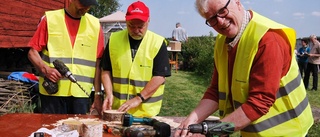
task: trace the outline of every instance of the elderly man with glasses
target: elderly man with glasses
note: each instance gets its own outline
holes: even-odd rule
[[[240,131],[242,137],[266,136],[292,136],[299,137],[306,136],[313,123],[312,113],[301,77],[299,73],[299,69],[294,54],[296,38],[295,30],[273,21],[251,10],[245,10],[240,0],[196,0],[196,6],[199,13],[202,17],[206,19],[205,24],[212,28],[219,33],[216,39],[214,51],[214,70],[211,84],[207,89],[198,105],[181,124],[177,129],[174,136],[183,136],[195,134],[188,125],[202,123],[206,118],[215,112],[219,110],[220,120],[209,124],[203,124],[202,134],[218,135],[231,134],[231,131],[226,132],[226,124],[233,125],[232,131]]]

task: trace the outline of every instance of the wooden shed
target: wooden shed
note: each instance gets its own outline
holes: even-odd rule
[[[64,8],[67,4],[69,0],[1,0],[0,3],[2,6],[0,9],[0,48],[10,48],[25,47],[36,29],[38,23],[40,19],[44,14],[45,11],[55,9]]]
[[[0,0],[0,5],[3,5],[0,9],[0,71],[10,71],[25,70],[25,67],[31,66],[27,58],[27,52],[29,48],[27,45],[29,41],[33,35],[37,27],[37,25],[43,15],[45,11],[67,7],[69,3],[69,0]]]

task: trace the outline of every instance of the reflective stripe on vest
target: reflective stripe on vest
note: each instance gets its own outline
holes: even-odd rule
[[[129,84],[135,87],[145,87],[148,82],[149,81],[138,81],[130,80],[130,83],[127,78],[119,78],[113,77],[113,83],[122,84]],[[117,92],[114,92],[114,96],[120,99],[121,100],[127,100],[128,97],[130,99],[133,98],[137,95],[124,94],[121,94]],[[162,100],[163,96],[164,95],[159,95],[161,96],[153,96],[145,100],[144,103],[152,103],[157,102]],[[164,83],[163,84],[164,86]]]
[[[220,35],[217,39],[217,44],[215,48],[215,59],[217,70],[219,74],[219,100],[219,106],[221,117],[224,117],[246,102],[248,96],[250,68],[251,68],[253,60],[258,50],[258,43],[263,36],[269,29],[273,29],[281,34],[280,31],[284,32],[291,46],[291,52],[294,56],[295,38],[296,39],[294,30],[285,26],[274,22],[254,12],[253,13],[253,17],[244,32],[238,46],[234,67],[233,73],[231,89],[234,107],[229,103],[228,96],[229,89],[228,76],[227,72],[228,68],[227,51],[225,43],[225,37]],[[312,113],[298,69],[298,68],[295,58],[296,57],[292,56],[291,65],[286,76],[282,77],[276,101],[270,109],[268,113],[258,119],[241,131],[241,135],[244,137],[265,136],[305,136],[309,128],[312,126],[313,122]]]
[[[109,48],[111,60],[112,67],[113,83],[113,89],[114,99],[113,108],[116,109],[127,100],[128,100],[136,96],[136,94],[141,92],[142,90],[151,79],[152,78],[153,62],[155,57],[159,51],[164,41],[164,38],[150,31],[147,31],[136,53],[134,60],[132,62],[131,49],[129,43],[128,33],[127,29],[122,31],[116,32],[111,34],[109,41]],[[137,107],[129,110],[128,112],[134,116],[139,117],[151,117],[156,115],[160,112],[160,108],[161,108],[164,89],[164,82],[152,96]]]
[[[65,12],[63,8],[59,10],[51,11],[46,12],[47,23],[48,31],[48,39],[47,48],[42,51],[43,55],[42,58],[45,64],[51,66],[49,67],[54,67],[52,63],[54,60],[58,59],[64,62],[76,78],[79,84],[84,88],[86,92],[90,94],[93,84],[95,72],[95,64],[97,56],[97,49],[98,39],[100,28],[100,24],[98,19],[89,14],[85,14],[85,15],[81,17],[79,28],[74,44],[73,49],[72,47],[70,38],[67,27],[65,21]],[[88,97],[76,84],[65,78],[58,82],[59,87],[59,91],[52,96],[65,96],[84,97]],[[44,88],[40,86],[40,94],[48,95]],[[41,76],[39,79],[41,85],[42,85],[43,79]]]

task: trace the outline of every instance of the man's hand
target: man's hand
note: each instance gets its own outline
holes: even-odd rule
[[[94,101],[92,105],[91,104],[90,112],[94,110],[96,110],[98,112],[99,116],[102,116],[103,112],[102,114],[102,100],[103,96],[99,95],[95,95],[94,97]]]
[[[135,97],[127,101],[123,104],[122,104],[118,110],[119,111],[123,112],[127,112],[129,109],[134,108],[141,104],[142,102],[141,98],[138,96]]]
[[[190,132],[188,132],[188,129],[189,125],[194,124],[196,124],[195,120],[191,117],[188,117],[184,120],[183,120],[176,130],[174,134],[174,137],[182,137],[191,136],[194,135]]]
[[[101,116],[102,116],[104,111],[107,110],[111,110],[112,108],[113,99],[113,95],[106,95],[106,97],[103,101],[103,96],[99,95],[95,95],[93,104],[92,105],[90,109],[90,111],[96,110],[99,114]]]
[[[48,67],[43,67],[44,70],[42,71],[45,73],[43,73],[45,77],[46,77],[51,80],[51,81],[56,83],[57,82],[62,78],[62,75],[58,72],[59,71],[54,68]]]
[[[104,100],[101,113],[103,114],[103,111],[107,110],[111,110],[112,109],[113,99],[114,98],[112,94],[109,95],[107,94],[105,99]]]

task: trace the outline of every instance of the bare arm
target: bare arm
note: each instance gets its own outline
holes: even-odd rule
[[[188,116],[184,121],[182,121],[178,128],[181,129],[176,131],[174,135],[175,137],[186,136],[188,132],[188,130],[181,130],[182,129],[187,129],[190,124],[196,124],[201,122],[204,120],[214,112],[218,110],[218,103],[210,99],[202,99],[197,106]],[[189,133],[190,135],[192,134],[190,133]]]
[[[242,129],[249,125],[251,122],[251,121],[245,114],[242,108],[240,106],[239,108],[234,111],[234,112],[222,119],[220,120],[223,122],[229,122],[234,123],[235,127],[235,131],[241,130]]]
[[[152,79],[151,79],[140,93],[143,98],[146,99],[150,98],[157,90],[165,81],[165,77],[163,76],[153,76]],[[137,107],[142,101],[140,97],[137,96],[127,101],[123,104],[122,104],[118,110],[121,111],[128,111],[129,109]]]
[[[95,92],[100,92],[101,90],[101,70],[99,66],[100,60],[101,59],[97,59],[95,69],[96,69],[95,73],[94,82],[94,86]]]
[[[62,77],[60,73],[55,69],[50,67],[45,64],[44,63],[41,58],[37,50],[36,50],[32,48],[31,48],[28,53],[28,57],[31,62],[36,68],[39,71],[46,77],[50,79],[51,81],[56,82]]]
[[[34,50],[36,49],[31,48],[28,53],[28,57],[31,62],[34,66],[38,70],[43,74],[44,74],[48,73],[46,71],[48,68],[48,66],[44,64],[38,52],[39,51]]]
[[[165,77],[161,76],[154,76],[147,84],[144,88],[140,93],[142,96],[143,97],[146,99],[151,97],[157,90],[165,81]]]
[[[100,91],[101,93],[101,70],[99,66],[100,59],[97,59],[95,68],[96,68],[94,80],[94,102],[92,103],[90,111],[96,110],[99,114],[100,115],[102,115],[101,111],[103,110],[101,110],[102,102],[102,95],[99,94]]]
[[[310,57],[320,57],[320,54],[306,54]]]
[[[179,129],[187,129],[190,124],[194,124],[202,122],[204,120],[214,112],[217,110],[218,110],[218,103],[212,100],[208,99],[205,99],[201,100],[197,107],[193,110],[185,120],[180,124]],[[229,122],[234,123],[235,127],[235,131],[241,130],[242,129],[249,125],[251,122],[251,120],[246,116],[241,107],[239,107],[239,108],[229,115],[219,121],[225,122]],[[187,130],[177,130],[175,133],[175,137],[179,137],[188,134]],[[189,135],[191,134],[190,132]]]
[[[112,80],[112,76],[110,71],[104,71],[103,69],[101,76],[102,83],[105,91],[106,96],[103,103],[102,110],[102,111],[106,110],[110,110],[112,108],[113,100],[113,93]]]

